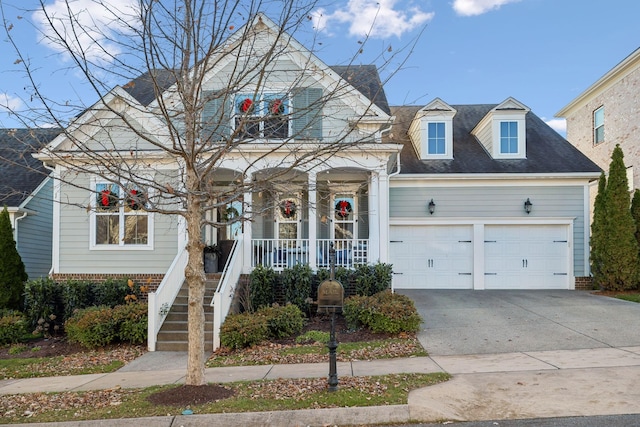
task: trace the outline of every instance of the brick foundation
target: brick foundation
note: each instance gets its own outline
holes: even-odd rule
[[[593,290],[593,282],[592,277],[588,276],[584,277],[575,277],[575,289],[578,290]]]
[[[152,292],[156,290],[164,277],[164,274],[102,274],[72,273],[58,273],[51,276],[52,279],[59,282],[63,282],[69,280],[74,280],[89,281],[95,283],[102,283],[109,279],[131,279],[139,285],[145,285],[149,286],[149,292]]]

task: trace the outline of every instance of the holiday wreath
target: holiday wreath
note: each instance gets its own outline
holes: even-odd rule
[[[282,99],[274,99],[269,102],[268,106],[268,110],[271,115],[281,115],[285,112],[285,107],[284,103]]]
[[[98,192],[97,197],[97,205],[102,208],[112,208],[118,206],[118,197],[117,193],[113,193],[110,189],[105,189]]]
[[[339,218],[344,219],[348,218],[350,213],[352,212],[352,207],[350,202],[346,200],[341,200],[336,202],[335,208],[336,214]]]
[[[290,200],[285,200],[280,203],[280,212],[283,218],[288,219],[294,218],[296,214],[296,205],[294,201]]]
[[[254,104],[253,100],[249,98],[245,98],[238,103],[238,109],[243,113],[252,113],[254,108]]]

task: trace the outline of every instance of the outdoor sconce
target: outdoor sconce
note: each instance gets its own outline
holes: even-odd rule
[[[431,215],[433,215],[434,214],[436,205],[433,199],[432,198],[428,204],[428,210]]]
[[[527,199],[524,203],[524,209],[527,214],[531,214],[530,213],[532,209],[532,204],[529,198],[527,198]]]

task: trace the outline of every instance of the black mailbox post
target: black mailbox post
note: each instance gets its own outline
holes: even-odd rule
[[[329,362],[330,362],[328,383],[329,385],[328,391],[336,391],[338,384],[336,355],[336,351],[338,344],[335,334],[335,313],[342,313],[344,294],[344,289],[340,282],[335,280],[335,266],[336,254],[332,243],[329,251],[330,271],[330,279],[322,282],[318,288],[318,313],[331,313],[331,324],[330,339],[327,345],[329,350]]]

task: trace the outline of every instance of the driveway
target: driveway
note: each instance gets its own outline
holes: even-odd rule
[[[533,351],[585,349],[613,347],[619,348],[640,346],[640,304],[591,294],[587,291],[543,290],[527,291],[419,290],[399,289],[395,291],[412,298],[423,320],[418,337],[421,343],[431,356],[522,352]]]

